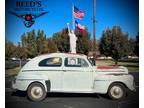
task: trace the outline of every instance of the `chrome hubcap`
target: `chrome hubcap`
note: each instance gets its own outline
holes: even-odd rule
[[[43,91],[41,87],[34,87],[31,89],[31,93],[32,97],[37,99],[42,97],[43,93]]]
[[[118,86],[113,86],[110,91],[111,94],[114,98],[118,99],[122,97],[123,95],[123,90]]]

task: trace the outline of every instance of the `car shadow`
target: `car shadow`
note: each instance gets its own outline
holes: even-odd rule
[[[54,93],[47,93],[47,97],[62,97],[60,98],[67,97],[88,97],[99,98],[101,97],[97,94],[83,93],[56,93],[52,92]]]
[[[47,93],[47,96],[45,97],[57,97],[61,98],[68,97],[89,97],[96,98],[100,98],[101,96],[101,95],[93,93],[64,93],[55,92],[51,93]],[[17,90],[17,91],[12,92],[11,96],[25,97],[27,96],[27,92],[23,91],[21,91]],[[105,97],[106,98],[105,94],[104,96],[103,94],[102,97]]]
[[[12,93],[11,95],[13,96],[24,97],[28,96],[27,95],[27,92],[23,91],[21,91],[18,90],[13,92]]]
[[[92,98],[105,101],[114,102],[119,102],[129,100],[128,95],[125,99],[121,100],[114,100],[110,99],[108,95],[107,94],[103,94],[89,93],[65,93],[53,92],[51,93],[47,93],[46,99],[49,98]],[[15,91],[10,95],[13,96],[24,98],[27,98],[28,100],[27,93],[28,92],[22,91],[16,90],[18,91]]]

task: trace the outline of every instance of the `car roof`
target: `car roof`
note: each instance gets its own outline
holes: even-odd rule
[[[52,57],[62,57],[60,58],[67,57],[75,57],[82,58],[86,58],[87,56],[83,54],[79,54],[65,53],[48,53],[50,54],[46,54],[40,55],[34,58],[27,63],[23,68],[23,70],[28,69],[38,68],[38,65],[37,65],[41,60]]]
[[[88,57],[86,55],[82,54],[68,53],[47,53],[49,54],[45,54],[37,56],[38,58],[41,57],[43,58],[48,57],[55,57],[53,56],[58,57]]]

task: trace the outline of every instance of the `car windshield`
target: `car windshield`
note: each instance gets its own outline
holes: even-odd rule
[[[94,66],[95,66],[95,63],[94,58],[87,58],[91,65]]]

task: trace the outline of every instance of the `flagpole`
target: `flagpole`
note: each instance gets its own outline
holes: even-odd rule
[[[72,22],[73,32],[75,28],[75,24],[74,13],[74,4],[72,2]]]
[[[95,65],[96,63],[96,0],[93,0],[93,47],[94,55]]]

